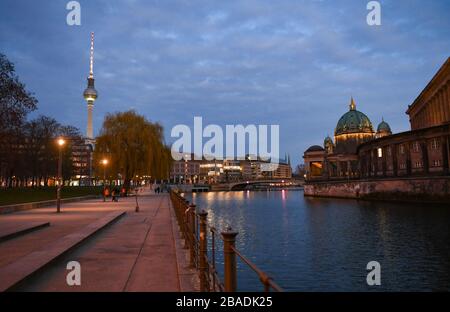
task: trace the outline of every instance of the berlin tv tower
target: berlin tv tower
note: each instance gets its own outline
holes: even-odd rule
[[[87,129],[86,138],[89,140],[94,140],[93,127],[93,122],[92,118],[94,103],[98,96],[96,89],[95,91],[94,83],[95,81],[93,72],[94,58],[94,34],[92,31],[91,36],[90,59],[90,71],[88,79],[88,85],[83,94],[85,100],[86,100],[88,107],[88,114]]]

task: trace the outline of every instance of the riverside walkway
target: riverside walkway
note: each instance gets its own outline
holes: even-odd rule
[[[135,212],[136,201],[134,197],[122,199],[117,203],[109,201],[105,203],[100,199],[91,200],[63,205],[61,214],[57,214],[54,207],[19,212],[0,216],[0,234],[5,231],[11,239],[0,241],[0,291],[62,291],[66,292],[87,291],[130,291],[198,291],[197,271],[189,267],[187,250],[182,248],[177,225],[168,195],[154,195],[149,193],[138,197],[140,212]],[[81,267],[81,286],[68,286],[66,278],[71,271],[67,269],[67,263],[77,261]],[[15,236],[9,235],[16,228],[22,232]],[[25,230],[29,224],[31,230]]]

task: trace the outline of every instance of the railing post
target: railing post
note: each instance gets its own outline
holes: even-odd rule
[[[207,217],[208,213],[203,210],[199,214],[200,222],[199,247],[200,251],[199,256],[199,261],[200,283],[200,291],[203,292],[209,291],[207,273],[208,275],[207,256]]]
[[[236,258],[236,254],[233,249],[235,246],[235,239],[239,232],[234,232],[230,226],[226,232],[221,233],[223,238],[224,244],[224,287],[225,292],[235,292],[237,288],[237,273]]]
[[[190,242],[189,244],[190,239],[189,230],[189,226],[190,222],[189,221],[190,217],[190,213],[189,202],[186,200],[182,199],[181,202],[182,211],[183,215],[183,230],[185,242],[185,248],[189,248]]]
[[[190,264],[195,268],[197,264],[195,260],[196,255],[198,251],[197,249],[196,238],[195,220],[196,216],[196,206],[192,204],[190,206],[189,204],[188,223],[189,221],[188,227],[188,231],[187,235],[189,235],[190,239]]]

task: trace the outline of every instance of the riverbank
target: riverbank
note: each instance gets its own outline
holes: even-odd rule
[[[429,177],[425,178],[417,177],[412,178],[391,178],[371,180],[339,181],[331,181],[309,182],[304,186],[305,196],[314,197],[323,197],[340,198],[355,199],[371,201],[414,202],[425,203],[450,203],[450,178],[446,177]]]

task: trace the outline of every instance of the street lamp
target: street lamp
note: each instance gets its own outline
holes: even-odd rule
[[[61,201],[61,197],[62,177],[62,150],[66,142],[63,138],[59,138],[57,141],[58,146],[59,150],[58,169],[58,176],[57,195],[57,213],[60,213]]]
[[[106,193],[106,166],[108,165],[108,161],[107,159],[103,159],[101,162],[101,163],[103,166],[103,197],[103,199],[104,203],[106,200],[106,196],[105,191]]]

